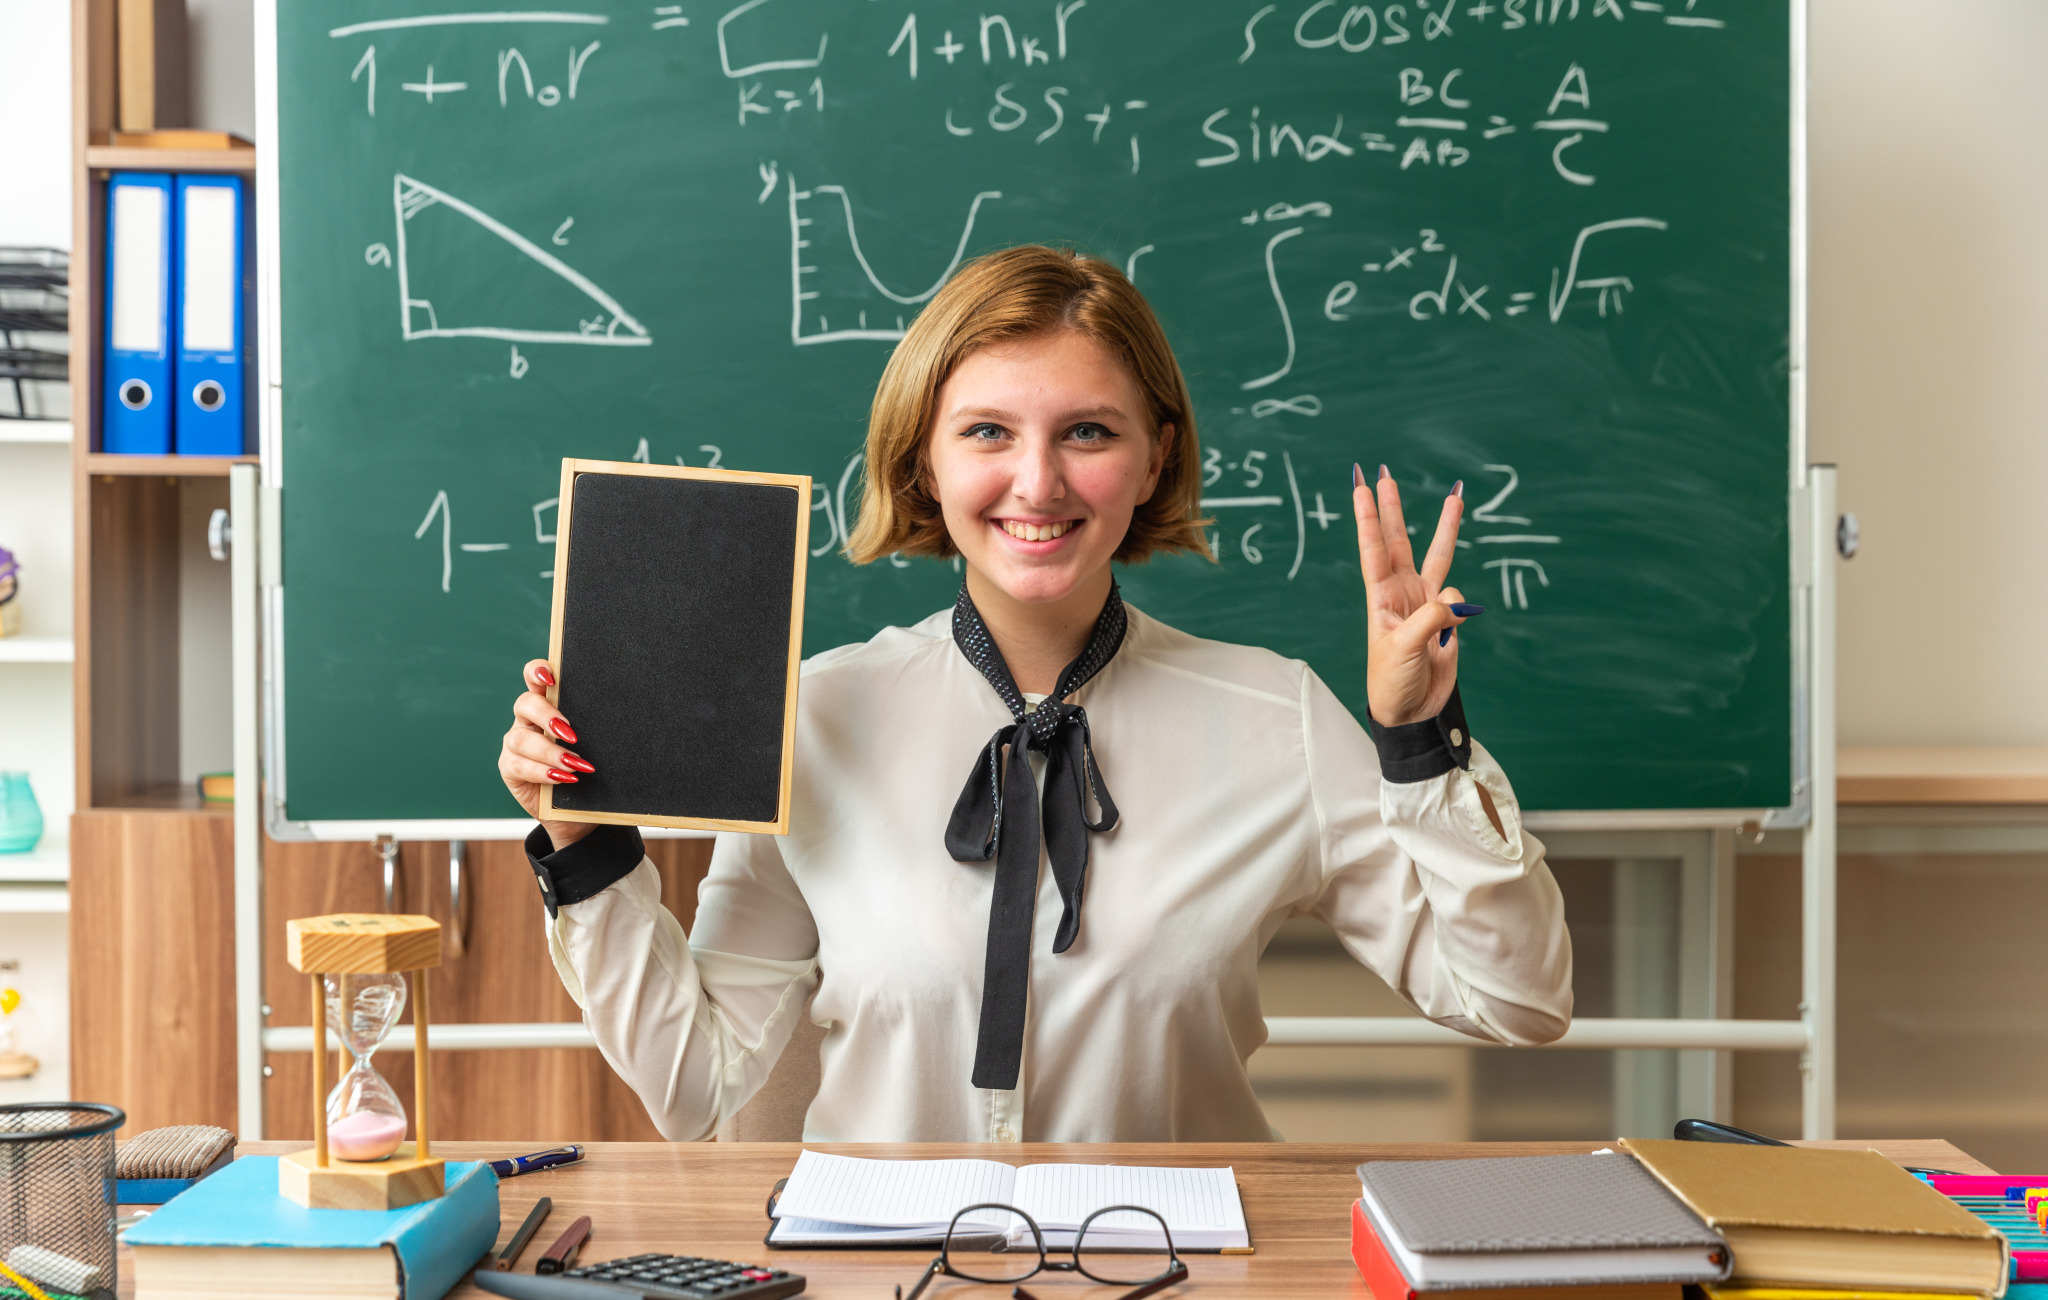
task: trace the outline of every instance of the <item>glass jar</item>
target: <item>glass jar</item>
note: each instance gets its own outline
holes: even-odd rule
[[[44,830],[44,818],[30,786],[28,773],[20,771],[0,771],[0,852],[27,852],[37,844]]]

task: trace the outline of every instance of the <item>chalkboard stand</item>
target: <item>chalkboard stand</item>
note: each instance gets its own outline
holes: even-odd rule
[[[542,789],[539,817],[576,822],[780,834],[788,833],[798,679],[801,655],[812,480],[806,476],[773,474],[566,458],[562,462],[550,635],[549,664],[557,682],[548,689],[548,700],[560,707],[564,683],[577,666],[564,664],[565,615],[572,576],[572,544],[579,477],[590,475],[696,481],[789,489],[792,502],[793,552],[785,635],[776,647],[783,651],[779,772],[774,817],[755,819],[670,815],[655,811],[613,811],[559,806],[555,786]],[[771,555],[759,558],[771,568],[777,567]]]

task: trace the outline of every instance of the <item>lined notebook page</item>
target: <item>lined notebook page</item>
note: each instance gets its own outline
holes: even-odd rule
[[[1034,1216],[1045,1230],[1072,1232],[1089,1213],[1106,1206],[1124,1204],[1148,1207],[1163,1217],[1174,1233],[1216,1232],[1245,1233],[1246,1227],[1232,1169],[1076,1164],[1038,1164],[1017,1170],[1015,1204]],[[1107,1217],[1096,1226],[1155,1231],[1157,1225],[1142,1216],[1121,1214]]]
[[[857,1158],[803,1150],[780,1198],[776,1217],[879,1227],[918,1227],[935,1225],[941,1232],[961,1208],[980,1202],[1015,1203],[1013,1188],[1017,1170],[997,1162],[964,1159],[895,1161]]]

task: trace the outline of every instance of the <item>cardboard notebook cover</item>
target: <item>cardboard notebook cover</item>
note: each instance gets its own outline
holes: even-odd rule
[[[406,1300],[433,1300],[454,1287],[495,1244],[500,1226],[497,1176],[485,1162],[450,1162],[446,1167],[446,1195],[393,1211],[306,1209],[278,1193],[278,1157],[244,1156],[185,1191],[122,1234],[121,1242],[134,1250],[138,1287],[147,1291],[152,1253],[185,1248],[252,1248],[256,1250],[332,1251],[388,1249],[395,1257]]]
[[[1677,1284],[1608,1284],[1596,1286],[1559,1285],[1535,1287],[1512,1286],[1417,1292],[1372,1228],[1361,1201],[1353,1203],[1351,1249],[1353,1259],[1375,1300],[1502,1300],[1679,1300],[1682,1288]]]
[[[2008,1272],[2006,1240],[1983,1221],[1877,1152],[1625,1138],[1622,1145],[1701,1218],[1728,1237],[1735,1256],[1733,1278],[1938,1290],[1961,1289],[2001,1295]],[[1837,1271],[1834,1278],[1783,1275],[1789,1247],[1812,1255]],[[1927,1285],[1924,1261],[1938,1258],[1956,1280]],[[1846,1251],[1868,1263],[1843,1265]]]

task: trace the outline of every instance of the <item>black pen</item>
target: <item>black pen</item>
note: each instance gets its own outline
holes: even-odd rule
[[[496,1258],[496,1268],[501,1271],[509,1271],[516,1263],[519,1256],[551,1210],[551,1199],[543,1196],[537,1202],[521,1226]]]
[[[573,1144],[541,1152],[489,1162],[490,1166],[501,1179],[529,1172],[578,1162],[584,1158],[585,1150],[583,1146]]]

